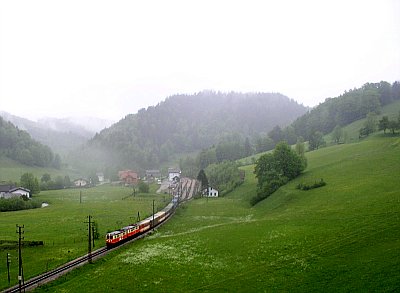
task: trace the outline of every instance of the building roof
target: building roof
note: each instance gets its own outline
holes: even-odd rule
[[[181,173],[181,170],[177,168],[168,168],[168,173]]]
[[[12,189],[15,188],[15,185],[0,185],[0,192],[8,192]]]
[[[30,192],[28,193],[32,192],[30,190],[23,187],[18,187],[14,188],[8,191],[11,193],[14,192],[18,190],[22,190],[26,192]]]

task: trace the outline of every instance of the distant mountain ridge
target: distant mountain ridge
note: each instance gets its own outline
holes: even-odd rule
[[[40,119],[36,122],[28,119],[16,116],[6,112],[0,111],[0,115],[7,121],[11,122],[20,129],[26,131],[36,140],[52,148],[56,152],[62,154],[66,154],[83,144],[89,139],[93,137],[96,132],[99,131],[112,124],[112,122],[104,119],[92,118],[44,118]]]
[[[309,109],[279,93],[225,93],[209,91],[203,91],[196,94],[190,95],[185,94],[170,96],[164,101],[154,106],[139,110],[137,114],[131,114],[108,128],[95,135],[81,155],[80,160],[91,157],[95,160],[102,162],[108,161],[113,156],[113,162],[123,166],[139,169],[144,168],[157,168],[160,164],[181,153],[195,152],[213,145],[224,138],[234,135],[244,137],[252,137],[269,131],[276,125],[288,125]],[[104,156],[94,156],[94,148],[98,154],[103,152]]]

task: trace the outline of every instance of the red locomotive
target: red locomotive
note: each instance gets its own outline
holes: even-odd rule
[[[106,234],[106,242],[107,248],[111,248],[116,246],[145,232],[155,227],[167,219],[172,213],[176,207],[178,203],[178,198],[174,197],[172,201],[162,210],[147,218],[137,223],[127,226],[115,231],[110,232]]]

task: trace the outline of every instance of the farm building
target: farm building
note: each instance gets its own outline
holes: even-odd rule
[[[139,177],[137,172],[130,170],[122,170],[124,171],[119,171],[118,173],[120,180],[124,182],[125,184],[129,184],[129,185],[133,184],[137,184],[139,180]]]

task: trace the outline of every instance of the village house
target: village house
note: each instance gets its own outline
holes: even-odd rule
[[[205,193],[205,196],[208,197],[218,197],[219,195],[219,194],[218,190],[215,189],[211,187],[208,187],[208,188]]]
[[[0,185],[0,198],[22,197],[25,196],[26,198],[30,198],[30,190],[22,187],[16,187],[13,185]]]
[[[170,182],[174,181],[178,181],[180,178],[181,174],[181,170],[176,168],[168,168],[168,179]]]
[[[137,184],[139,180],[139,177],[137,172],[130,170],[126,170],[122,171],[119,171],[118,174],[121,181],[128,185]]]

